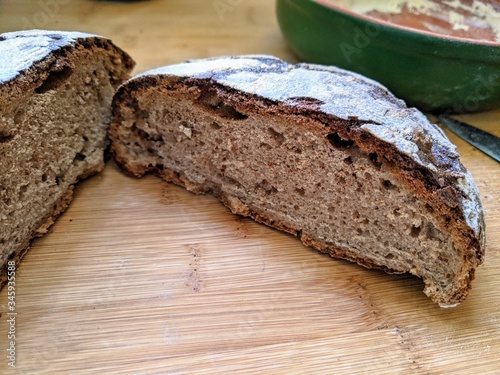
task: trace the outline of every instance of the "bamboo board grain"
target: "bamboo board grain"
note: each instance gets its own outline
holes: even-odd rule
[[[487,252],[485,264],[479,268],[469,299],[456,309],[441,310],[423,295],[421,281],[408,275],[392,276],[328,257],[304,247],[296,238],[234,215],[211,196],[197,196],[150,176],[138,180],[124,176],[110,161],[103,172],[76,187],[74,203],[53,227],[50,234],[36,241],[17,272],[17,368],[8,368],[5,354],[0,355],[0,374],[471,374],[500,374],[500,165],[448,132],[479,186],[485,210],[487,229]],[[215,10],[216,1],[150,1],[126,4],[91,1],[54,0],[47,9],[46,2],[0,1],[0,32],[23,28],[24,24],[39,22],[34,26],[58,29],[76,29],[107,35],[132,54],[138,63],[137,72],[190,58],[225,54],[268,53],[293,61],[276,25],[272,0],[222,2],[233,6],[221,16]],[[473,124],[500,136],[500,111],[464,116]],[[0,291],[0,350],[5,353],[8,328],[6,316],[6,289]]]

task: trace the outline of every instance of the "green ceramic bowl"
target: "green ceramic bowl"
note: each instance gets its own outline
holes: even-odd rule
[[[303,61],[336,66],[355,71],[380,82],[386,86],[397,96],[405,100],[409,105],[417,107],[426,112],[451,112],[455,113],[483,111],[500,107],[500,44],[496,41],[477,40],[453,36],[447,36],[400,26],[340,7],[327,0],[277,0],[277,16],[282,32],[295,54]]]

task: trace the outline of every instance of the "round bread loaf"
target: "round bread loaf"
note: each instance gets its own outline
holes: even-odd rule
[[[460,162],[456,149],[441,130],[416,109],[408,107],[379,84],[357,74],[336,68],[307,64],[292,65],[270,56],[236,56],[191,61],[150,71],[130,80],[120,87],[113,100],[114,120],[110,128],[112,151],[118,164],[131,175],[140,176],[150,172],[197,193],[213,193],[235,213],[252,217],[258,221],[299,236],[303,243],[335,257],[351,260],[370,268],[378,268],[397,273],[409,272],[422,278],[425,283],[425,293],[442,306],[453,306],[464,300],[469,291],[476,267],[482,263],[484,255],[484,219],[478,191],[470,174]]]

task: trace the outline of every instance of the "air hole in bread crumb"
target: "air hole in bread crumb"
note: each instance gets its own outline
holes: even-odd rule
[[[430,240],[439,240],[439,233],[438,231],[433,225],[429,224],[426,231],[426,238]]]
[[[77,153],[75,156],[75,160],[80,161],[86,160],[85,159],[86,157],[87,156],[81,153]]]
[[[8,142],[14,138],[14,136],[13,135],[6,132],[0,131],[0,143],[4,143]]]
[[[304,196],[305,194],[305,190],[302,188],[296,188],[295,190],[299,195]]]
[[[348,148],[354,145],[354,141],[342,139],[337,133],[332,133],[327,135],[327,138],[331,144],[333,146],[337,148],[342,149]]]
[[[412,226],[410,232],[411,237],[417,238],[420,234],[421,230],[421,227],[419,226]]]
[[[279,191],[273,186],[272,185],[271,189],[270,189],[266,191],[266,195],[270,195],[275,194]]]
[[[389,253],[385,255],[385,258],[388,260],[390,260],[394,258],[394,254],[390,253]]]
[[[48,177],[47,178],[47,174],[44,173],[41,177],[41,181],[44,182],[46,182]]]
[[[278,192],[278,190],[265,179],[264,179],[259,183],[261,184],[256,184],[255,188],[258,189],[260,189],[259,188],[264,190],[266,195],[269,195],[274,194]],[[239,183],[238,184],[241,186]]]
[[[55,179],[56,185],[59,185],[62,180],[63,180],[62,177],[62,176],[57,175]]]
[[[272,139],[276,142],[277,146],[278,146],[282,145],[285,141],[285,138],[283,134],[270,127],[267,130]]]
[[[369,155],[369,159],[373,165],[376,169],[380,170],[382,164],[379,160],[378,154],[376,153],[370,153]]]
[[[397,209],[394,209],[393,213],[395,217],[397,217],[401,216],[400,208],[395,208]]]
[[[215,112],[221,117],[223,118],[235,120],[243,120],[248,118],[248,116],[241,113],[232,107],[223,103],[221,103],[218,107],[214,108]]]
[[[347,164],[349,165],[354,163],[353,162],[353,161],[351,156],[347,157],[342,160]]]
[[[389,180],[384,179],[382,182],[381,181],[383,187],[388,190],[393,190],[397,189],[397,186],[395,185]]]
[[[231,106],[223,102],[221,98],[218,95],[216,91],[208,89],[202,89],[202,92],[200,96],[197,100],[198,103],[210,110],[214,113],[223,118],[235,120],[243,120],[248,118],[248,116],[241,113]]]
[[[136,128],[138,129],[136,130],[138,135],[138,137],[143,138],[147,140],[151,139],[150,138],[150,134],[145,131],[141,129]]]
[[[204,89],[203,91],[203,88],[201,94],[197,100],[202,105],[214,108],[218,106],[221,102],[221,100],[218,96],[216,91],[212,90]]]
[[[35,93],[42,94],[57,88],[63,83],[72,75],[73,71],[74,70],[67,66],[59,70],[50,72],[48,77],[45,80],[39,87],[35,89]]]

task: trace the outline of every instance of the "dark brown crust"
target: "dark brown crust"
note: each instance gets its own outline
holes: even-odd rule
[[[377,162],[382,163],[392,171],[403,185],[440,214],[436,216],[441,230],[448,232],[464,254],[464,275],[452,295],[430,297],[443,305],[452,305],[461,302],[467,295],[474,277],[474,269],[484,261],[484,218],[478,192],[470,175],[461,163],[454,147],[439,129],[414,110],[406,108],[403,102],[396,99],[380,85],[353,74],[353,79],[361,82],[359,88],[355,81],[350,91],[374,90],[380,101],[388,101],[390,106],[395,106],[401,118],[389,118],[385,124],[383,117],[377,117],[375,121],[366,115],[370,111],[371,101],[362,104],[368,108],[359,116],[347,116],[343,118],[320,107],[326,103],[318,98],[305,97],[280,100],[273,100],[274,93],[268,96],[241,89],[245,84],[231,79],[231,74],[238,71],[228,68],[213,72],[194,72],[188,63],[156,70],[129,81],[118,89],[113,101],[114,122],[109,130],[111,139],[115,138],[122,120],[121,109],[128,106],[133,109],[135,92],[157,85],[166,91],[175,91],[196,100],[197,91],[212,90],[229,106],[244,114],[255,113],[293,118],[295,122],[307,122],[313,119],[322,123],[324,127],[321,131],[325,137],[331,133],[337,133],[342,139],[354,141],[362,152],[376,156]],[[118,164],[130,174],[139,177],[148,172],[152,172],[167,180],[198,193],[210,192],[218,198],[235,213],[252,217],[258,221],[301,237],[303,243],[333,256],[351,260],[370,268],[380,268],[390,272],[396,272],[340,248],[303,236],[295,228],[285,228],[280,223],[270,222],[264,213],[241,204],[228,197],[215,186],[199,186],[173,171],[161,170],[146,167],[135,169],[127,164],[125,157],[112,146],[112,151]],[[241,59],[258,60],[264,65],[270,61],[280,67],[268,69],[279,74],[295,69],[277,59],[266,57],[240,57]],[[308,80],[307,71],[325,71],[345,75],[350,73],[320,66],[298,65],[304,72],[304,80]],[[249,73],[259,77],[270,72],[251,66]],[[385,133],[388,129],[396,134],[394,141],[389,141]],[[418,151],[412,151],[408,144],[416,147]],[[407,128],[403,128],[408,121],[413,121]],[[364,125],[374,125],[371,129]]]

